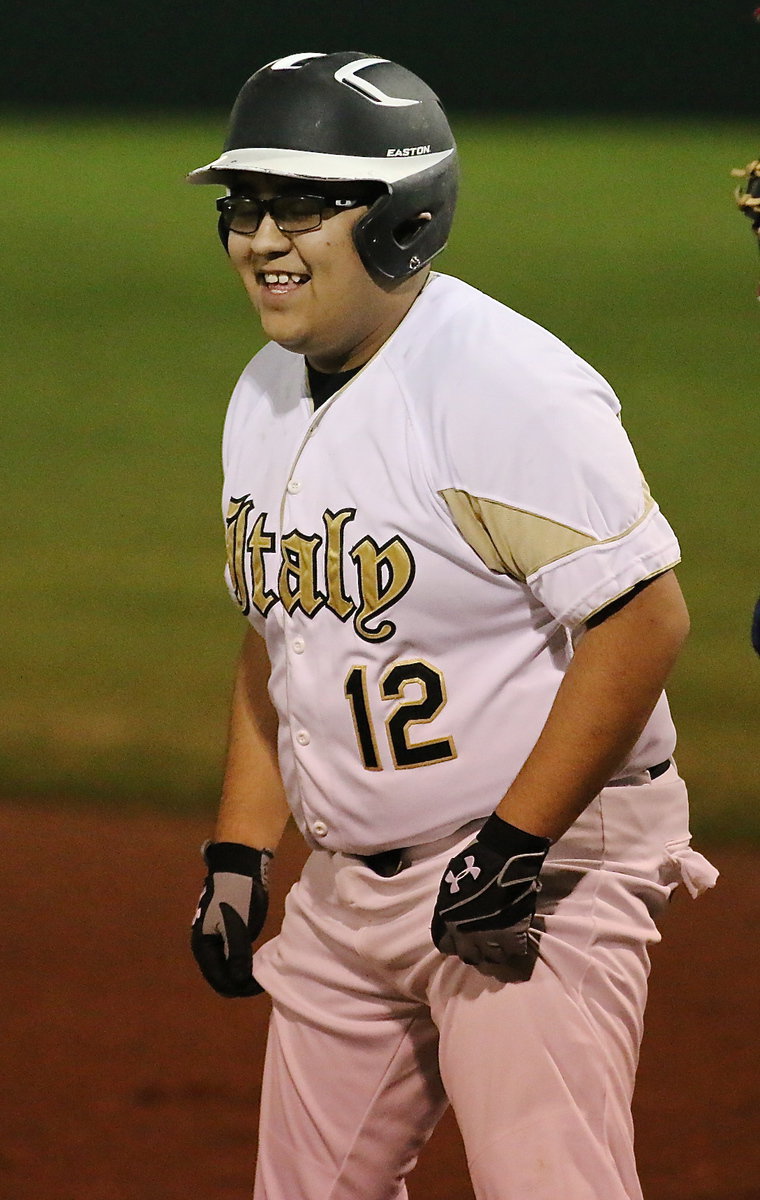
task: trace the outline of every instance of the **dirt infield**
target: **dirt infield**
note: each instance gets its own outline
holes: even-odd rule
[[[187,933],[203,872],[197,849],[208,831],[202,822],[143,815],[109,818],[101,813],[0,804],[4,883],[0,996],[4,1021],[0,1086],[0,1200],[245,1200],[251,1195],[258,1091],[267,1008],[266,998],[229,1002],[215,996],[197,974],[187,948]],[[710,850],[723,875],[718,888],[693,905],[679,892],[663,928],[665,943],[654,951],[649,1017],[636,1100],[639,1162],[646,1200],[760,1200],[760,1056],[757,1049],[760,901],[760,856],[748,849]],[[456,1126],[448,1118],[436,1132],[409,1185],[412,1200],[470,1200],[471,1194]],[[271,927],[281,911],[285,859],[301,859],[300,842],[290,835],[278,858]]]

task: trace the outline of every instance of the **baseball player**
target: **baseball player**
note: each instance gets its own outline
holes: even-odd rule
[[[416,75],[382,58],[345,52],[291,54],[256,71],[237,96],[224,153],[188,178],[220,187],[219,234],[270,341],[245,368],[232,397],[223,434],[228,590],[249,623],[237,671],[223,797],[191,940],[204,978],[223,996],[271,995],[272,1005],[261,1106],[255,1200],[404,1200],[405,1180],[446,1106],[453,1104],[479,1200],[632,1200],[641,1196],[634,1160],[630,1107],[656,918],[680,880],[696,896],[718,873],[689,844],[686,791],[673,762],[675,733],[662,688],[687,632],[686,611],[673,572],[679,545],[644,483],[608,383],[552,335],[467,284],[430,269],[449,234],[457,190],[456,146],[439,100]],[[280,934],[251,952],[266,915],[268,871],[290,813],[313,852],[290,893]],[[483,226],[481,235],[507,263],[502,231]]]
[[[734,195],[739,209],[751,220],[753,232],[760,240],[760,160],[753,160],[745,167],[732,170],[732,175],[745,181],[736,187]],[[757,599],[753,613],[750,635],[753,648],[760,655],[760,599]],[[760,288],[757,296],[760,300]]]

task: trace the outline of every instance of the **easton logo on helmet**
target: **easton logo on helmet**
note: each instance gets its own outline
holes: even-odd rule
[[[399,148],[388,148],[386,157],[410,157],[427,154],[431,152],[431,145],[422,145],[422,146]]]

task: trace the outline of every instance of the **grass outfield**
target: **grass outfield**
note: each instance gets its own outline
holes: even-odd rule
[[[212,191],[183,187],[183,172],[215,155],[225,121],[12,121],[2,121],[5,193],[0,207],[5,348],[2,514],[5,687],[0,698],[0,789],[6,793],[74,794],[196,808],[217,799],[232,659],[244,629],[222,586],[219,443],[226,398],[242,366],[260,344],[258,328],[214,238]],[[729,170],[758,154],[757,130],[745,125],[520,121],[458,122],[464,170],[462,203],[452,242],[439,263],[557,332],[608,377],[624,402],[624,418],[653,491],[679,533],[685,559],[679,575],[693,616],[693,633],[669,692],[680,730],[679,765],[691,783],[695,830],[714,837],[760,837],[757,790],[760,665],[748,644],[749,613],[760,586],[755,490],[758,454],[756,375],[760,312],[753,296],[760,269],[749,232],[733,209]]]

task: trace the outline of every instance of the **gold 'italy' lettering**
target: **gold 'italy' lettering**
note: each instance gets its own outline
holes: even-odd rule
[[[395,622],[377,619],[406,594],[415,577],[415,564],[410,549],[398,535],[380,546],[370,535],[364,537],[348,552],[356,570],[358,600],[353,599],[346,587],[345,530],[356,515],[356,509],[325,510],[322,517],[325,534],[304,534],[295,529],[280,539],[280,558],[276,591],[266,587],[266,556],[276,554],[277,536],[266,529],[267,512],[259,512],[254,522],[254,503],[250,495],[231,498],[225,520],[227,561],[233,595],[245,616],[254,608],[264,617],[280,599],[288,615],[300,609],[309,619],[325,606],[344,623],[352,615],[354,631],[366,642],[384,642],[396,633]]]

